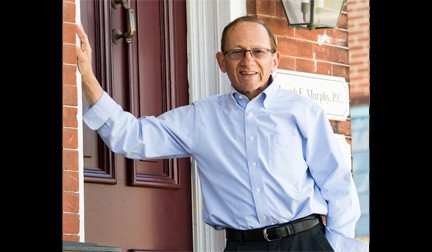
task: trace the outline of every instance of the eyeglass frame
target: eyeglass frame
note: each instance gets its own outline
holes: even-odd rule
[[[262,50],[266,52],[265,56],[266,55],[268,55],[267,52],[274,53],[276,52],[276,50],[267,48],[252,48],[248,50],[240,48],[236,48],[228,50],[222,52],[224,56],[225,55],[228,54],[228,57],[233,60],[240,60],[244,59],[245,56],[248,51],[250,53],[252,58],[257,59],[261,59],[265,57],[259,58],[260,57],[255,57],[253,51],[256,50]],[[243,51],[243,56],[240,58],[232,58],[232,52],[234,51],[239,51],[239,52]]]

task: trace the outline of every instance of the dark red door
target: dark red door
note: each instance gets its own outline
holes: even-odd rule
[[[84,126],[84,174],[85,241],[101,245],[119,247],[124,251],[192,251],[192,225],[190,159],[130,160],[115,154],[106,148],[96,133]],[[88,34],[93,47],[93,62],[94,70],[101,84],[108,93],[127,110],[138,116],[147,115],[158,115],[168,110],[188,103],[186,27],[186,6],[184,0],[137,0],[125,1],[105,0],[95,1],[81,0],[81,21]],[[113,29],[126,34],[131,33],[134,23],[136,27],[136,32],[129,43],[126,38],[113,42]]]

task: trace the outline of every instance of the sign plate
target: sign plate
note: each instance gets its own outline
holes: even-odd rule
[[[322,107],[330,120],[346,121],[347,117],[349,114],[349,88],[344,78],[340,77],[292,71],[278,69],[274,76],[274,78],[278,80],[282,88],[284,88],[307,97],[313,100],[322,106]]]

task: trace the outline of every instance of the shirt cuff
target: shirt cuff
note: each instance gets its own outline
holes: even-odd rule
[[[344,252],[348,251],[353,252],[368,252],[369,248],[368,243],[365,242],[357,239],[353,238],[340,234],[331,232],[327,227],[326,230],[326,237],[335,252]]]
[[[84,108],[83,120],[90,129],[95,130],[99,129],[111,116],[118,105],[105,91],[98,101],[92,106],[89,105]]]

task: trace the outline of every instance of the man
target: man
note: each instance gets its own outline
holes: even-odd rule
[[[226,251],[367,251],[366,243],[354,239],[355,224],[360,215],[359,201],[348,163],[338,146],[326,115],[319,105],[305,97],[281,88],[271,75],[277,68],[280,58],[276,41],[270,29],[256,17],[244,16],[233,21],[225,27],[222,35],[221,50],[215,56],[222,72],[227,73],[232,88],[230,93],[213,96],[166,112],[158,117],[148,116],[138,118],[123,110],[101,87],[91,69],[91,49],[86,35],[81,26],[77,26],[77,33],[81,40],[81,48],[77,47],[78,66],[82,76],[83,90],[90,104],[85,110],[84,121],[91,129],[96,130],[113,152],[135,159],[178,157],[193,157],[196,161],[199,173],[204,204],[203,220],[217,230],[226,229],[227,239]],[[322,223],[325,215],[326,224]]]

